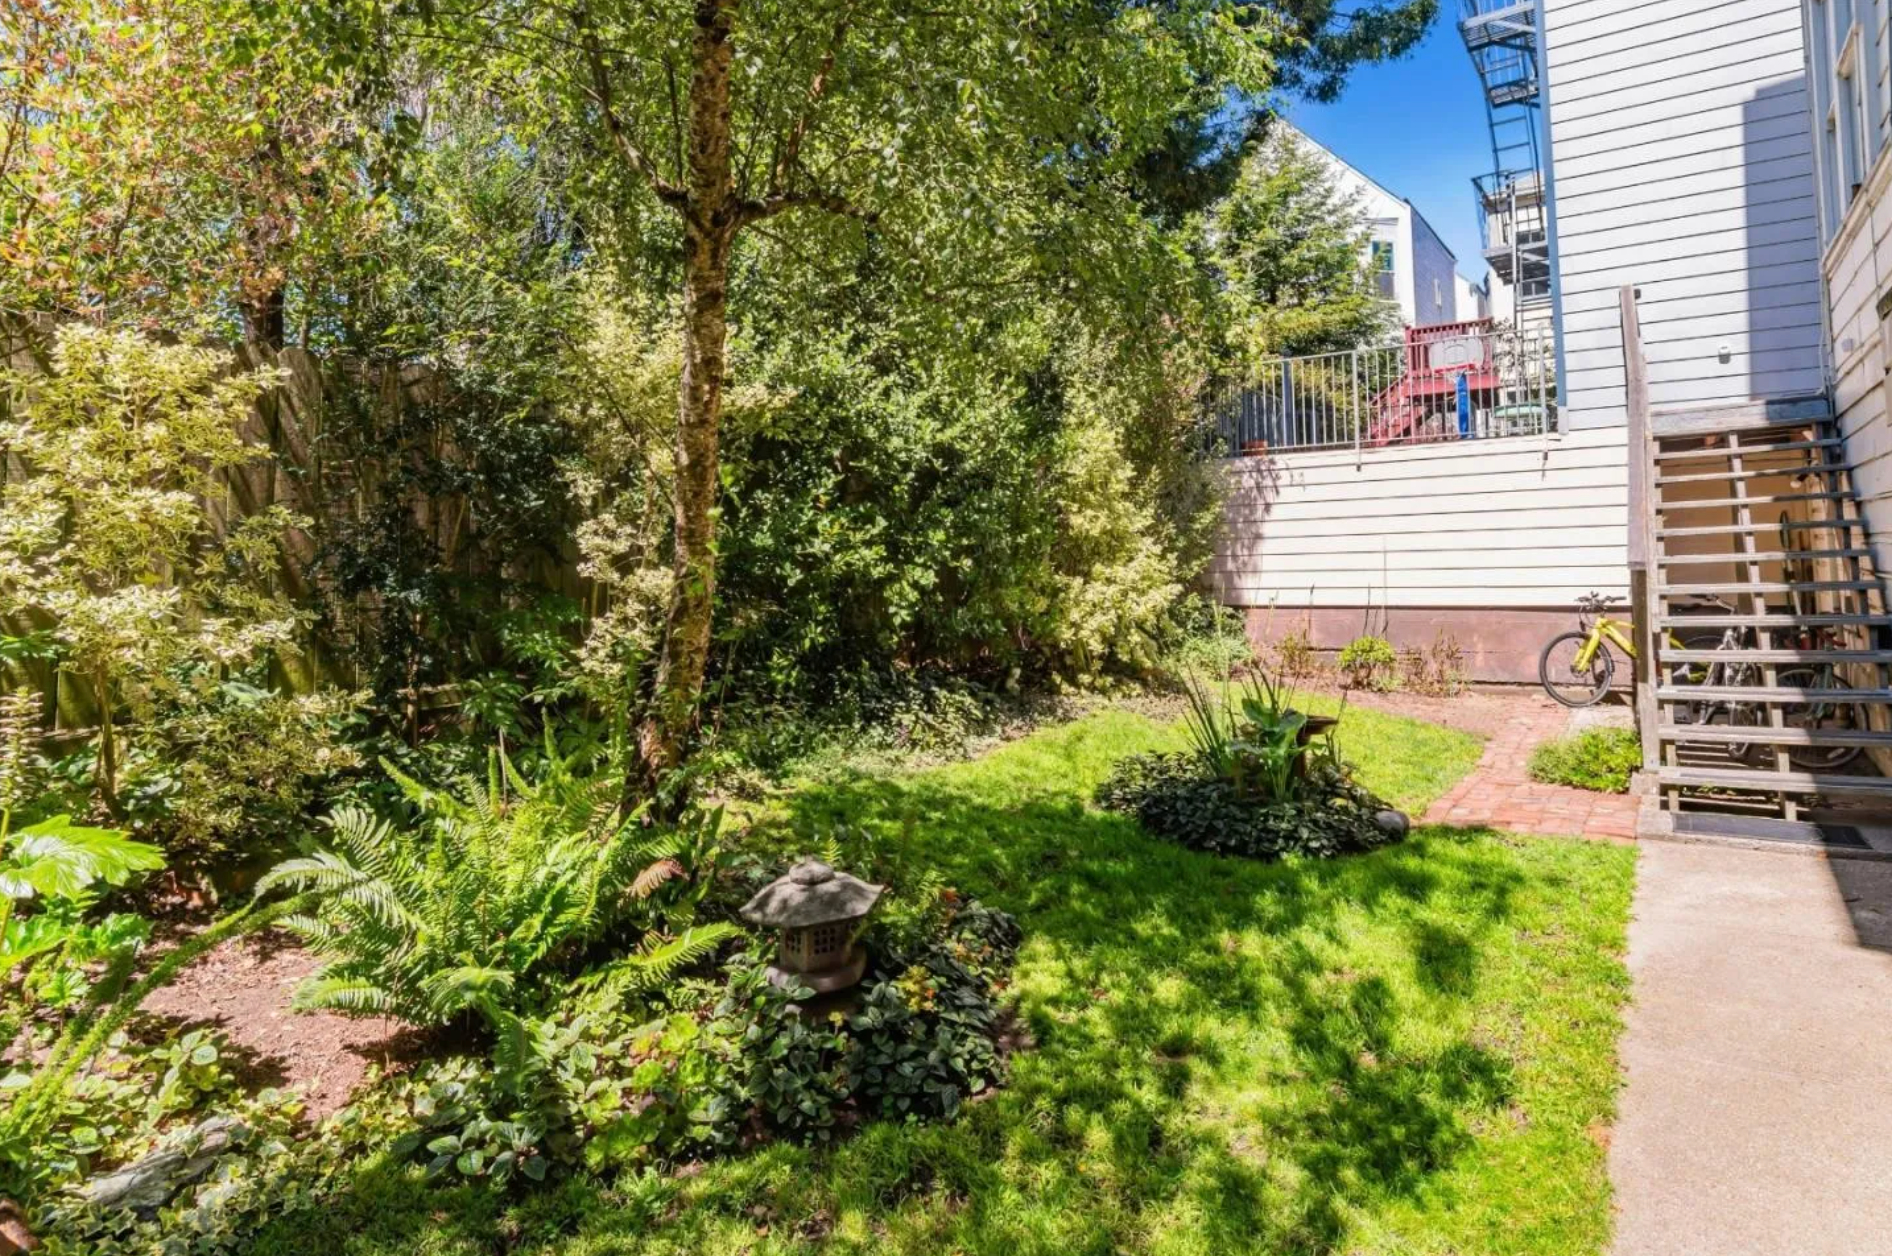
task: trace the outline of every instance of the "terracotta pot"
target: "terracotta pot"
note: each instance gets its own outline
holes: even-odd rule
[[[1241,456],[1248,457],[1264,456],[1268,451],[1268,442],[1264,440],[1247,440],[1242,442],[1240,451]]]

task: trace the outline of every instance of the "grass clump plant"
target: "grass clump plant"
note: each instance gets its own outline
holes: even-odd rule
[[[1528,766],[1531,777],[1539,782],[1562,785],[1599,792],[1627,793],[1633,774],[1642,767],[1641,745],[1636,731],[1628,728],[1592,728],[1573,735],[1557,738],[1541,743],[1533,752]]]

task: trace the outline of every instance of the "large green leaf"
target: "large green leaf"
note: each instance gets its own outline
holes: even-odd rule
[[[73,824],[69,816],[59,815],[14,833],[4,860],[0,860],[0,893],[16,900],[41,895],[72,898],[98,882],[120,886],[135,873],[155,870],[164,866],[163,854],[154,846],[128,838],[119,831]]]

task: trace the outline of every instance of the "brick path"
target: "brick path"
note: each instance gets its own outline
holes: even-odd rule
[[[1423,822],[1464,826],[1481,825],[1540,834],[1632,839],[1640,800],[1634,795],[1608,794],[1534,782],[1526,768],[1533,748],[1540,742],[1564,733],[1572,713],[1543,696],[1518,696],[1489,730],[1487,746],[1476,768],[1430,807]]]

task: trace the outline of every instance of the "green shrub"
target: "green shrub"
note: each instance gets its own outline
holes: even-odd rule
[[[749,957],[735,963],[713,1027],[738,1046],[728,1103],[735,1112],[783,1135],[804,1140],[826,1140],[840,1127],[868,1114],[910,1119],[955,1117],[964,1101],[997,1081],[999,1072],[997,987],[1015,955],[1021,932],[1011,916],[943,892],[940,926],[923,945],[904,945],[892,930],[869,929],[870,968],[854,1009],[814,1020],[796,1016],[789,1007],[814,996],[811,990],[771,985],[761,960]]]
[[[94,1256],[157,1252],[207,1253],[239,1250],[241,1236],[271,1208],[280,1208],[309,1190],[307,1165],[294,1155],[300,1104],[272,1088],[245,1098],[236,1075],[241,1064],[220,1032],[197,1029],[147,1045],[120,1032],[96,1067],[76,1080],[36,1143],[31,1184],[15,1181],[51,1256],[82,1252]],[[209,1154],[209,1166],[152,1215],[101,1207],[75,1192],[52,1188],[76,1185],[101,1170],[165,1150]],[[216,1151],[205,1148],[199,1123],[215,1114],[228,1135]]]
[[[1268,859],[1292,855],[1328,857],[1385,845],[1390,837],[1375,820],[1376,813],[1387,805],[1326,757],[1310,753],[1305,788],[1291,799],[1264,801],[1242,796],[1231,782],[1208,771],[1200,759],[1190,754],[1142,754],[1120,760],[1095,795],[1103,808],[1134,815],[1149,832],[1191,848],[1213,853]]]
[[[1534,780],[1600,792],[1627,793],[1633,775],[1642,765],[1640,741],[1636,730],[1625,728],[1592,728],[1574,735],[1558,738],[1542,743],[1532,752],[1528,770]]]
[[[1389,641],[1384,636],[1362,635],[1347,644],[1341,651],[1337,660],[1351,687],[1384,691],[1392,688],[1397,680],[1398,655]]]

